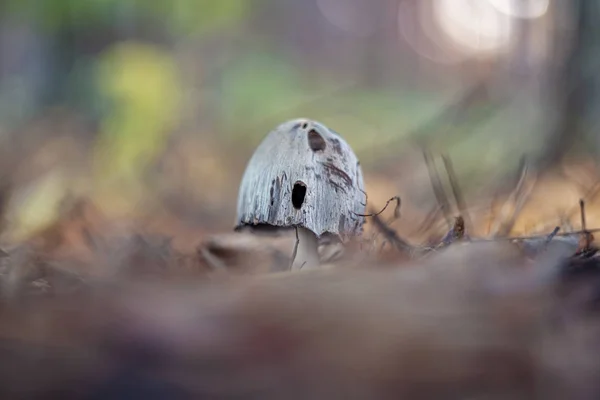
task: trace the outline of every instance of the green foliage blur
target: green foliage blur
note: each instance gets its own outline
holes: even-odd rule
[[[177,0],[170,2],[155,0],[133,0],[129,1],[111,0],[47,0],[43,1],[21,0],[5,0],[2,9],[3,13],[23,18],[33,19],[44,29],[49,33],[57,32],[68,27],[112,25],[115,21],[115,16],[122,12],[159,19],[165,23],[168,28],[180,34],[193,33],[208,33],[238,22],[247,15],[251,2],[236,0]]]

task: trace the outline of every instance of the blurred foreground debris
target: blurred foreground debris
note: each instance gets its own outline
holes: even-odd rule
[[[540,257],[526,258],[510,243],[466,243],[453,245],[429,257],[394,269],[379,269],[368,263],[351,270],[340,265],[320,270],[285,272],[183,282],[149,281],[137,277],[88,282],[87,291],[55,291],[53,296],[29,297],[27,301],[3,303],[0,309],[0,352],[5,368],[0,368],[0,398],[133,399],[233,399],[393,399],[404,398],[437,399],[491,398],[498,399],[592,399],[600,394],[600,324],[599,314],[600,276],[597,257],[577,261],[586,274],[574,274],[570,250],[554,240]]]

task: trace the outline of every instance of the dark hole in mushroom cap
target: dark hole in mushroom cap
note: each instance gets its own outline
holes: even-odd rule
[[[324,139],[319,133],[314,130],[310,130],[308,134],[308,139],[309,147],[310,147],[312,151],[322,151],[326,148],[326,143]]]
[[[295,209],[300,209],[303,205],[307,189],[305,184],[301,181],[297,181],[294,185],[292,192],[292,204]]]

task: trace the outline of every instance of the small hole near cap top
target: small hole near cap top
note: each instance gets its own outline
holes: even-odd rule
[[[326,142],[324,138],[316,131],[312,128],[308,133],[308,143],[311,150],[315,152],[319,151],[323,151],[326,147]]]

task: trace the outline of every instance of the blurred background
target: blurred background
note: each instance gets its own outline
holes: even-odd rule
[[[0,164],[5,221],[4,240],[20,240],[50,226],[73,199],[86,199],[111,220],[135,220],[142,226],[167,232],[229,231],[233,228],[238,185],[246,163],[263,136],[284,120],[299,117],[315,118],[342,134],[354,149],[363,166],[371,206],[381,208],[389,197],[401,196],[403,214],[396,227],[409,236],[430,218],[434,226],[445,226],[423,156],[423,149],[450,158],[473,219],[484,208],[486,216],[497,193],[509,194],[516,186],[525,159],[530,171],[558,171],[531,202],[535,222],[521,223],[523,231],[555,225],[585,193],[592,191],[597,180],[595,161],[599,143],[597,134],[600,49],[600,3],[594,0],[131,0],[0,0]],[[596,214],[591,206],[588,219],[593,223]]]

